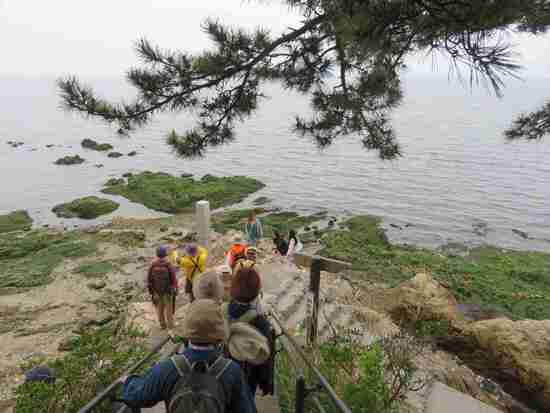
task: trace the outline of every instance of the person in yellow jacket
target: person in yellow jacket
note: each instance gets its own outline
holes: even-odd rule
[[[185,293],[188,294],[190,301],[194,301],[192,284],[195,277],[204,272],[206,268],[206,263],[208,255],[206,248],[200,247],[193,243],[187,245],[183,256],[179,261],[179,265],[182,271],[183,276],[185,276]]]

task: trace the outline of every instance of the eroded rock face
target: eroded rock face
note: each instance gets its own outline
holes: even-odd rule
[[[550,411],[550,320],[539,321],[535,320],[513,321],[508,319],[500,318],[498,319],[481,321],[471,324],[464,329],[464,333],[474,340],[476,345],[486,352],[487,356],[495,363],[495,367],[507,375],[509,380],[516,380],[533,396],[535,404],[546,411]]]
[[[395,318],[414,321],[421,320],[444,320],[455,321],[459,320],[456,300],[452,293],[438,282],[429,274],[419,273],[413,278],[390,290],[390,294],[392,301],[388,310]]]

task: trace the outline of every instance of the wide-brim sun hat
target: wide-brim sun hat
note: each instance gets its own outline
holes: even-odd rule
[[[200,275],[193,282],[192,286],[193,294],[196,299],[211,299],[217,301],[222,301],[224,297],[224,287],[220,275],[216,272],[211,271]]]
[[[266,338],[253,327],[246,323],[242,322],[231,323],[229,336],[227,340],[227,346],[231,357],[239,361],[245,361],[255,365],[259,365],[264,363],[269,359],[270,353],[269,343]]]
[[[180,330],[183,337],[195,343],[203,343],[214,344],[223,342],[226,338],[226,330],[225,323],[220,304],[216,301],[211,299],[197,299],[190,304],[187,308],[186,317]]]

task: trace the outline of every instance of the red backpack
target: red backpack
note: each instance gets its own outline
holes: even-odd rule
[[[152,264],[150,271],[149,280],[152,291],[157,294],[161,295],[172,294],[172,275],[170,266],[169,262],[157,261]]]

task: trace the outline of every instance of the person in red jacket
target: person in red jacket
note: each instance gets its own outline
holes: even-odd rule
[[[173,317],[175,309],[175,298],[178,293],[178,285],[175,268],[171,264],[167,256],[169,251],[166,246],[159,246],[157,249],[157,257],[150,266],[146,280],[146,285],[151,297],[157,313],[161,329],[172,329],[174,325]]]

